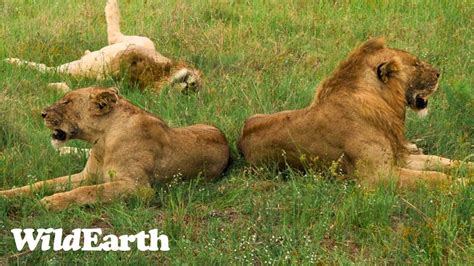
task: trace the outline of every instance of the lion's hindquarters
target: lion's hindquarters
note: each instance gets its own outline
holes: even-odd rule
[[[265,127],[265,124],[268,119],[268,115],[258,114],[250,117],[245,121],[237,146],[240,154],[245,158],[245,160],[251,164],[257,164],[262,161],[263,157],[267,157],[267,153],[263,152],[262,149],[267,141],[274,136],[267,133],[271,130]]]
[[[176,152],[181,154],[175,158],[178,165],[174,166],[179,168],[185,178],[193,178],[200,175],[209,180],[219,177],[223,172],[229,163],[230,153],[228,143],[223,133],[218,128],[207,125],[199,124],[183,128],[174,129],[176,135],[174,135]]]
[[[247,162],[254,165],[271,162],[275,162],[279,165],[283,165],[287,163],[295,167],[302,167],[299,158],[301,154],[304,154],[307,147],[302,140],[305,129],[300,117],[305,117],[305,110],[297,110],[293,111],[287,111],[266,115],[260,114],[252,116],[245,121],[238,145],[239,150]]]

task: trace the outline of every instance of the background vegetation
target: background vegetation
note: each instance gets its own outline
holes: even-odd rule
[[[310,103],[316,86],[355,46],[372,36],[385,36],[390,46],[410,51],[441,69],[442,77],[439,91],[431,101],[431,116],[421,121],[409,111],[407,135],[427,152],[463,160],[474,154],[473,25],[473,1],[214,1],[120,0],[123,33],[150,36],[161,53],[171,58],[187,60],[202,70],[206,77],[204,89],[200,94],[185,95],[166,89],[159,94],[149,90],[142,92],[115,81],[74,80],[66,76],[46,75],[0,63],[0,188],[5,189],[82,170],[86,158],[78,156],[60,157],[50,145],[49,130],[43,125],[39,110],[60,98],[61,94],[46,88],[47,83],[65,81],[72,87],[82,87],[94,84],[118,86],[123,94],[135,104],[159,116],[173,126],[182,126],[200,122],[213,123],[223,130],[232,146],[234,163],[229,173],[214,183],[188,182],[158,186],[154,197],[148,201],[135,197],[124,202],[88,207],[76,207],[54,214],[40,207],[37,200],[44,195],[11,200],[0,199],[0,263],[23,264],[35,262],[57,264],[81,263],[98,264],[126,263],[135,265],[148,263],[205,264],[237,263],[242,264],[330,263],[375,263],[472,264],[474,260],[473,230],[474,214],[474,186],[454,187],[443,190],[430,190],[421,186],[416,191],[400,192],[388,187],[368,193],[352,182],[333,182],[323,173],[297,173],[289,169],[283,172],[267,169],[250,170],[236,152],[235,143],[245,118],[253,113],[267,113],[304,107]],[[0,58],[17,57],[51,65],[58,65],[79,58],[86,49],[96,50],[106,45],[106,27],[103,12],[105,1],[1,0]],[[17,252],[9,229],[16,228],[62,228],[66,229],[100,227],[107,233],[133,234],[157,227],[170,237],[170,252],[40,252]],[[458,177],[466,177],[470,174],[461,169],[451,174]],[[82,142],[72,142],[75,147],[86,147]]]

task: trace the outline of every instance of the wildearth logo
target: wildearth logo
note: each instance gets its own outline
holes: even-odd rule
[[[102,229],[98,228],[81,229],[77,228],[71,231],[71,234],[63,235],[63,229],[55,229],[51,228],[43,229],[30,229],[32,228],[22,229],[16,228],[11,230],[14,237],[17,250],[21,252],[27,243],[30,252],[35,250],[41,241],[41,251],[46,251],[52,249],[55,251],[79,251],[127,251],[131,250],[129,244],[134,242],[138,250],[143,251],[170,251],[168,238],[165,234],[158,235],[158,229],[154,229],[150,230],[146,233],[142,231],[134,235],[124,235],[118,236],[110,234],[102,237]],[[159,248],[157,243],[160,242]]]

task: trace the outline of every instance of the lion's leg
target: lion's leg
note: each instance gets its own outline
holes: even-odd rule
[[[108,66],[106,60],[106,56],[100,51],[95,51],[81,57],[81,59],[66,63],[61,65],[56,68],[58,73],[67,74],[74,77],[81,78],[87,77],[96,79],[97,80],[101,80],[105,79],[108,73]]]
[[[409,155],[406,161],[406,168],[414,170],[430,170],[445,169],[449,169],[456,168],[462,165],[462,162],[457,160],[453,160],[446,158],[438,156],[432,155]],[[469,168],[474,168],[474,164],[469,162],[466,163]]]
[[[120,41],[123,36],[123,35],[120,30],[120,12],[117,1],[115,0],[108,0],[105,7],[105,11],[107,26],[108,44],[111,45],[116,43]]]
[[[57,193],[42,199],[41,202],[48,208],[54,210],[61,210],[66,208],[72,204],[84,205],[94,203],[98,201],[105,202],[110,202],[115,198],[129,194],[134,191],[136,187],[133,182],[121,180],[123,181],[115,181],[104,184],[80,187],[70,191],[61,193]]]
[[[45,186],[50,187],[55,191],[59,191],[65,186],[70,185],[74,188],[80,186],[81,181],[84,179],[82,173],[77,173],[79,174],[74,174],[69,176],[65,176],[38,182],[34,183],[34,184],[8,190],[0,191],[0,196],[13,197],[23,195],[28,195],[35,191],[39,190]]]
[[[68,74],[75,77],[87,77],[90,72],[91,72],[90,67],[88,69],[87,65],[88,66],[87,62],[91,60],[89,58],[91,54],[90,52],[88,55],[84,55],[81,59],[69,62],[61,65],[57,67],[57,72],[59,73],[63,73]],[[97,63],[100,64],[100,62]]]
[[[443,173],[434,171],[423,171],[404,168],[399,168],[395,170],[398,176],[398,180],[397,185],[403,188],[412,188],[416,186],[419,181],[425,182],[430,185],[435,186],[443,185],[447,185],[451,183],[449,176]]]
[[[423,154],[423,149],[417,147],[417,145],[413,143],[407,142],[405,145],[405,147],[408,151],[410,154],[421,155]]]
[[[390,184],[392,181],[398,188],[415,188],[418,182],[424,182],[431,186],[447,185],[447,184],[451,183],[449,176],[443,173],[434,171],[426,171],[416,170],[398,167],[394,168],[387,166],[385,167],[381,167],[376,170],[373,168],[358,168],[359,177],[361,178],[361,183],[372,189],[382,184]]]
[[[72,90],[70,88],[65,82],[59,82],[57,83],[48,83],[47,88],[53,89],[59,92],[66,93]]]

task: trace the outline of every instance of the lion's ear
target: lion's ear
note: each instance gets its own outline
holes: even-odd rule
[[[383,37],[378,37],[380,38],[374,38],[370,39],[364,43],[360,46],[360,50],[365,51],[363,52],[370,53],[376,51],[385,47],[385,41]]]
[[[393,60],[379,64],[376,69],[377,76],[383,83],[387,83],[390,79],[396,75],[396,74],[400,69],[400,64],[399,60],[393,59]]]
[[[100,114],[105,114],[111,111],[114,107],[118,100],[118,95],[116,91],[111,89],[109,89],[100,92],[94,95],[92,95],[92,101],[95,105],[97,113]]]

